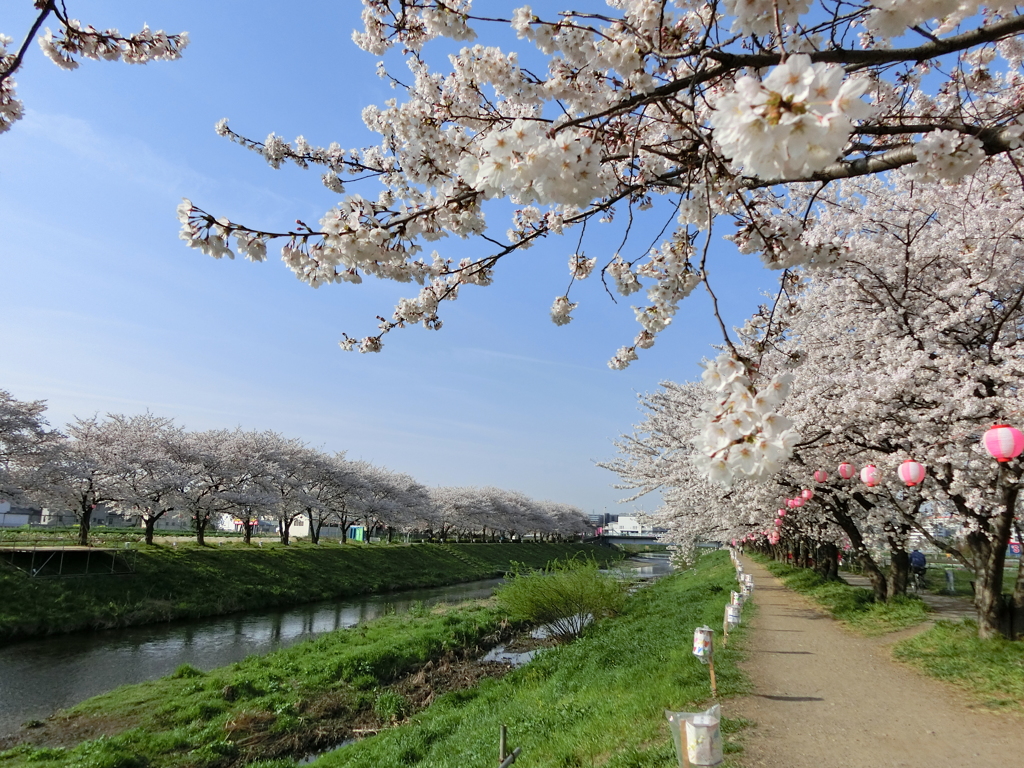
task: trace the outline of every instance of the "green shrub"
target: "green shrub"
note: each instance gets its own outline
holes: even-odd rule
[[[596,561],[573,559],[556,561],[543,570],[526,572],[516,571],[511,579],[496,592],[498,604],[514,620],[547,625],[551,635],[564,640],[577,636],[589,621],[620,613],[626,601],[626,585],[613,576],[601,572]]]
[[[409,703],[401,694],[388,690],[384,690],[378,695],[374,703],[373,708],[375,715],[383,721],[393,723],[403,719],[409,711]]]
[[[174,679],[182,679],[200,677],[205,676],[204,672],[187,663],[180,666],[169,676]]]

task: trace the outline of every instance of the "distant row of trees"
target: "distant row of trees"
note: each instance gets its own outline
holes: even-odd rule
[[[359,522],[388,536],[416,531],[442,538],[471,536],[515,538],[527,534],[545,538],[579,535],[589,527],[584,513],[575,506],[534,500],[521,493],[494,488],[456,487],[425,487],[411,476],[366,462],[346,460],[344,452],[329,453],[271,431],[231,430],[188,431],[170,419],[149,414],[77,418],[61,432],[47,427],[44,401],[20,401],[0,389],[0,498],[74,512],[79,526],[79,544],[87,545],[94,511],[101,505],[139,518],[147,544],[152,544],[156,524],[163,518],[174,515],[188,519],[200,545],[210,525],[223,514],[240,521],[247,544],[260,520],[275,519],[282,543],[288,544],[293,523],[303,517],[308,520],[310,541],[318,543],[324,527],[339,527],[343,544],[349,525]]]

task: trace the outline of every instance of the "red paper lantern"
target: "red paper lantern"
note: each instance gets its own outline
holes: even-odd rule
[[[912,487],[922,482],[925,476],[926,472],[924,465],[912,459],[903,462],[898,470],[899,477],[907,486]]]
[[[844,462],[839,465],[838,472],[841,478],[846,479],[852,478],[856,472],[856,468],[852,464]]]
[[[983,444],[988,453],[999,462],[1007,462],[1016,457],[1024,450],[1024,433],[1008,425],[999,424],[986,431],[983,437]]]
[[[828,473],[823,470],[816,470],[814,473],[814,478],[815,482],[820,483],[825,483],[828,478]]]
[[[861,480],[869,487],[873,487],[879,484],[879,471],[873,464],[869,464],[862,469],[860,475]]]
[[[813,490],[809,489],[802,490],[800,495],[802,499],[806,501],[811,499],[814,495]]]

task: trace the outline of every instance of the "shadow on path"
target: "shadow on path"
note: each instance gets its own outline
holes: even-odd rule
[[[1024,750],[1024,720],[1016,714],[971,710],[955,689],[892,660],[889,648],[893,638],[869,639],[854,634],[820,612],[802,596],[788,590],[763,567],[743,557],[744,570],[753,576],[756,587],[752,598],[758,609],[748,623],[750,630],[743,642],[747,660],[742,665],[752,684],[752,694],[725,703],[726,715],[744,717],[757,724],[744,735],[743,768],[970,768],[994,768],[1019,764]]]

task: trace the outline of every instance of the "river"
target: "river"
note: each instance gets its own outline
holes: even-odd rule
[[[492,579],[436,588],[374,595],[298,606],[286,610],[218,616],[206,619],[32,639],[0,647],[0,737],[11,733],[27,720],[44,719],[56,711],[119,686],[163,677],[186,663],[205,671],[227,665],[253,654],[264,654],[336,629],[349,628],[387,613],[402,613],[417,604],[451,603],[489,597],[502,579]],[[642,578],[661,575],[670,571],[666,559],[635,559],[630,564]]]

